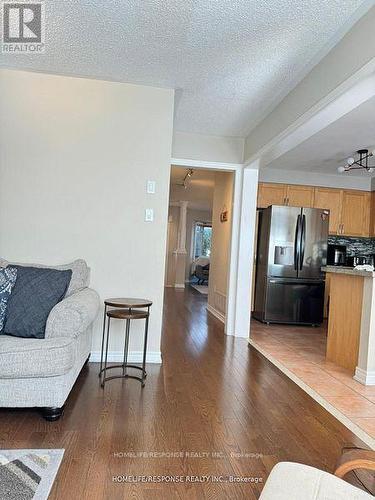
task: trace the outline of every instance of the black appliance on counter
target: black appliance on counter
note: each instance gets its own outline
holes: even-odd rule
[[[346,266],[347,264],[347,249],[345,245],[329,244],[328,243],[327,254],[327,265],[338,266]]]
[[[347,266],[351,267],[355,267],[358,265],[374,265],[374,256],[375,255],[371,254],[369,255],[349,256],[347,258]]]

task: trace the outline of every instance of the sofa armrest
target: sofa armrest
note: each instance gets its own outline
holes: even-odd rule
[[[368,470],[375,471],[375,450],[370,450],[358,448],[347,448],[347,451],[344,452],[339,460],[334,474],[340,478],[344,478],[345,475],[350,472],[359,469],[364,469]]]
[[[99,310],[99,305],[100,301],[97,292],[89,288],[86,288],[67,297],[57,304],[51,311],[47,321],[45,333],[45,338],[58,337],[76,337],[85,331],[93,322],[96,318]]]

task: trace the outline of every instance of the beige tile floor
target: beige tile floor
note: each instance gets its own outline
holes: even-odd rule
[[[265,325],[252,319],[251,340],[265,352],[275,359],[308,386],[370,436],[375,439],[375,386],[364,386],[353,379],[351,372],[325,360],[326,338],[326,327],[317,328],[284,326],[285,325]]]

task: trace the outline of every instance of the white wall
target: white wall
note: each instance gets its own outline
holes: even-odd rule
[[[181,132],[176,131],[173,136],[172,157],[179,159],[189,159],[201,161],[207,161],[227,163],[243,163],[244,145],[244,139],[242,138],[216,136],[196,134]]]
[[[213,229],[210,265],[209,291],[208,296],[208,305],[224,317],[226,310],[230,248],[232,227],[233,207],[233,199],[234,177],[232,172],[217,172],[215,175],[215,185],[212,216],[212,225]],[[228,212],[228,221],[224,222],[220,222],[220,216],[225,207]]]
[[[254,154],[263,146],[280,133],[318,102],[375,57],[375,6],[364,15],[342,39],[283,100],[247,137],[245,147],[245,160]]]
[[[87,260],[92,270],[92,285],[103,297],[116,296],[146,297],[153,300],[150,328],[149,351],[158,353],[160,346],[170,165],[174,96],[171,90],[100,81],[3,70],[0,75],[0,255],[11,261],[41,262],[54,264],[68,262],[79,257]],[[93,350],[100,350],[101,320],[100,315],[95,326]],[[110,350],[119,350],[123,345],[122,331],[118,326]],[[153,208],[155,213],[155,223],[144,223],[144,211],[147,206]],[[156,180],[157,194],[146,195],[146,179]],[[130,350],[140,350],[141,337],[133,333]]]
[[[351,189],[355,189],[367,191],[371,191],[371,179],[368,177],[354,177],[349,174],[338,175],[322,174],[304,171],[285,170],[268,168],[261,168],[259,171],[259,182],[290,183],[288,184],[306,185],[337,188]]]

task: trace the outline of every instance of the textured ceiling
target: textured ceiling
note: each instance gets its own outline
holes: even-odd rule
[[[375,147],[375,97],[368,101],[310,138],[297,147],[271,163],[268,167],[286,170],[295,170],[313,172],[324,174],[337,174],[337,166],[345,166],[347,158],[358,156],[354,153],[359,149],[368,148],[371,152]],[[363,170],[354,170],[343,175],[357,177],[375,177],[375,173],[371,174]],[[370,158],[370,164],[375,166],[375,158]]]
[[[54,0],[46,2],[46,53],[41,55],[1,55],[1,64],[6,67],[98,78],[163,87],[171,87],[177,89],[175,130],[217,135],[243,136],[294,86],[303,73],[342,30],[348,29],[368,2],[361,0],[108,0]]]

